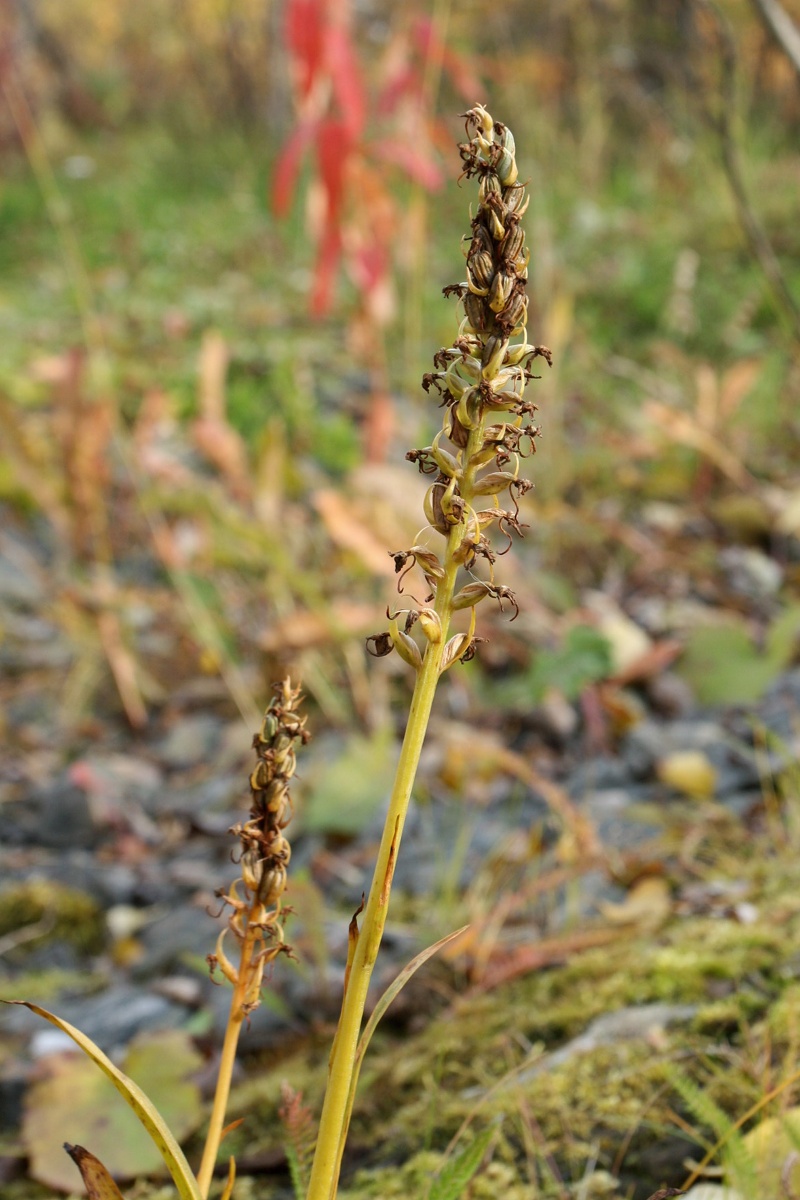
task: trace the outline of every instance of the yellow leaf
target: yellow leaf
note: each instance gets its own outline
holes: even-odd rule
[[[657,765],[657,775],[660,780],[693,799],[708,799],[713,796],[716,784],[716,769],[703,752],[694,750],[673,752],[661,759]]]
[[[662,877],[646,877],[633,886],[621,903],[601,902],[599,908],[604,917],[613,924],[637,925],[647,929],[657,928],[667,919],[671,912],[672,904],[669,886]]]

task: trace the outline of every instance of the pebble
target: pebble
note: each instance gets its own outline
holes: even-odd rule
[[[204,714],[192,714],[179,718],[161,741],[153,749],[159,761],[167,768],[174,769],[189,768],[212,759],[220,743],[222,736],[222,724],[218,718]]]

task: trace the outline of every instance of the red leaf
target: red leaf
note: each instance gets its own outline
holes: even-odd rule
[[[378,112],[382,114],[392,113],[400,101],[406,94],[414,94],[418,89],[417,73],[410,64],[404,63],[388,81],[379,94],[376,107]]]
[[[385,248],[376,243],[372,243],[359,249],[352,259],[351,270],[355,283],[362,292],[369,293],[383,282],[386,278],[388,273],[389,261]]]
[[[435,163],[423,155],[409,142],[386,138],[375,144],[374,149],[375,155],[398,166],[414,180],[429,191],[438,190],[442,185],[442,173]]]
[[[327,118],[318,124],[316,142],[317,159],[320,175],[327,197],[328,215],[337,220],[342,205],[346,167],[353,149],[354,139],[348,126],[344,121],[334,118]]]
[[[328,28],[326,40],[327,64],[331,76],[334,94],[349,134],[354,141],[360,136],[364,128],[366,117],[366,99],[356,54],[347,29],[342,25],[335,25]]]
[[[303,98],[307,95],[320,71],[325,52],[326,10],[327,0],[287,0],[285,19],[285,41],[298,69],[298,87]]]
[[[450,49],[448,45],[442,41],[435,23],[430,18],[420,17],[413,25],[412,36],[420,52],[426,60],[435,59],[441,61],[455,88],[464,98],[473,102],[479,97],[483,90],[483,84],[477,72],[467,58]]]
[[[333,295],[333,286],[342,248],[341,235],[337,223],[329,217],[319,242],[310,305],[312,316],[321,317],[329,311]]]
[[[274,212],[280,217],[286,215],[291,202],[303,154],[313,139],[318,127],[317,120],[306,120],[300,122],[289,136],[280,153],[274,169],[272,200]]]

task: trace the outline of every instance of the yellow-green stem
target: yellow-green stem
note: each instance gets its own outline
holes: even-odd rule
[[[435,607],[441,620],[442,636],[438,643],[429,643],[415,685],[410,711],[374,874],[344,997],[330,1064],[329,1075],[306,1200],[335,1200],[342,1152],[354,1091],[356,1054],[370,981],[386,922],[393,873],[409,803],[439,677],[452,614],[452,603],[458,569],[454,554],[463,537],[464,527],[460,525],[452,528],[448,541],[444,575],[436,590]],[[470,436],[464,458],[467,463],[483,441],[483,421]],[[462,493],[467,504],[471,501],[471,482],[474,472],[467,469]]]
[[[230,1090],[238,1042],[245,1014],[244,1003],[249,981],[250,967],[259,929],[248,925],[241,951],[238,982],[234,985],[229,1015],[222,1048],[211,1117],[197,1180],[201,1196],[206,1200],[208,1195],[218,1155]]]

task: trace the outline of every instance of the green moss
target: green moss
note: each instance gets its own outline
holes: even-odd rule
[[[41,925],[41,933],[27,941],[22,941],[15,951],[16,955],[23,956],[26,952],[54,942],[66,942],[82,954],[96,954],[103,948],[105,937],[105,926],[102,912],[95,900],[82,891],[40,879],[27,882],[7,889],[0,893],[0,936],[21,931],[26,927]]]

